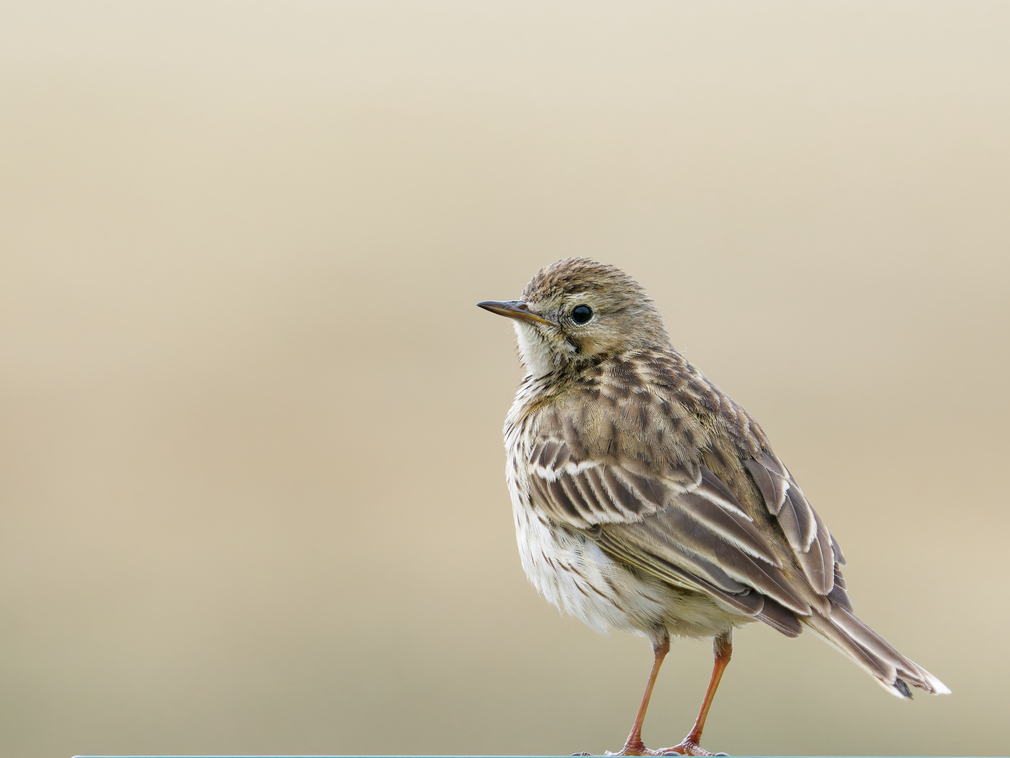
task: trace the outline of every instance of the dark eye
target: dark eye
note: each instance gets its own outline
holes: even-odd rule
[[[571,315],[572,320],[577,324],[585,324],[592,318],[593,312],[591,308],[585,305],[578,305],[572,310]]]

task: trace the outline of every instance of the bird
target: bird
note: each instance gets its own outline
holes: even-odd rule
[[[714,755],[700,746],[708,712],[731,655],[734,628],[757,620],[792,638],[809,628],[859,665],[892,695],[910,700],[912,687],[934,695],[951,693],[941,681],[903,655],[855,615],[841,570],[847,563],[838,544],[754,419],[673,348],[658,308],[636,280],[611,265],[580,257],[558,260],[535,274],[517,300],[479,302],[478,307],[513,320],[523,377],[504,425],[507,481],[522,566],[530,582],[547,601],[599,631],[623,630],[648,638],[655,657],[631,731],[619,755]],[[679,745],[652,751],[642,741],[642,726],[659,671],[673,637],[712,638],[715,665],[693,728]]]

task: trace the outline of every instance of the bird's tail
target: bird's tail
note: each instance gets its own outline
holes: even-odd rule
[[[924,669],[902,655],[856,616],[844,608],[833,605],[827,617],[816,612],[801,619],[804,623],[870,673],[883,687],[896,696],[911,699],[910,685],[931,694],[947,694],[951,692],[943,683]]]

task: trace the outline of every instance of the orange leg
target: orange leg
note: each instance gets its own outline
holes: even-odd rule
[[[709,756],[713,755],[700,747],[700,742],[708,713],[725,669],[731,659],[732,651],[732,630],[715,638],[713,643],[714,663],[712,676],[700,712],[692,729],[688,735],[679,745],[650,753],[656,755],[680,755]]]
[[[641,737],[643,723],[656,680],[662,663],[669,651],[670,645],[668,635],[664,632],[661,642],[654,644],[654,663],[647,684],[641,704],[631,731],[621,752],[616,754],[607,751],[606,755],[629,756],[649,755],[654,753],[646,748]]]

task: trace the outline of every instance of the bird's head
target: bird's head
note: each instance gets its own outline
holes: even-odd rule
[[[541,269],[525,287],[520,300],[480,302],[477,306],[512,319],[517,333],[520,360],[527,371],[535,376],[542,376],[563,368],[578,365],[600,357],[632,349],[668,345],[668,339],[660,314],[644,290],[630,277],[615,267],[583,258],[568,258]]]

